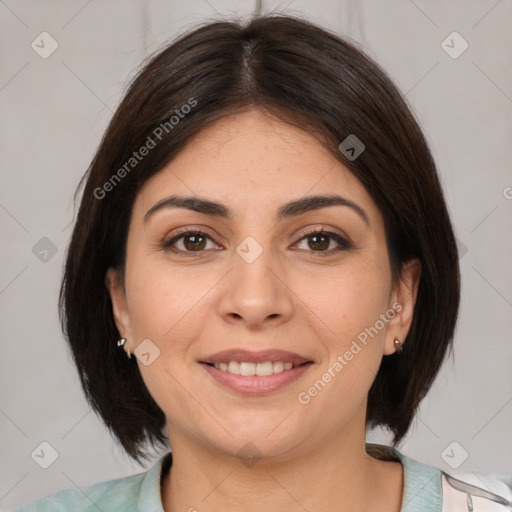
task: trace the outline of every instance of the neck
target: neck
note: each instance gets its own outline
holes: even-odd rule
[[[349,442],[323,438],[320,443],[299,454],[276,457],[244,460],[200,444],[174,431],[172,439],[173,464],[162,485],[162,501],[165,512],[190,511],[222,511],[273,512],[288,510],[306,510],[310,512],[331,509],[342,512],[355,510],[399,512],[403,493],[402,465],[398,462],[387,462],[375,459],[366,453],[364,438]]]

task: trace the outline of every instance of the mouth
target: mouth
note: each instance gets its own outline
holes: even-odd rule
[[[257,376],[261,377],[275,374],[290,370],[302,365],[295,365],[291,362],[287,361],[268,361],[255,363],[253,362],[241,361],[228,361],[230,362],[210,363],[204,363],[219,370],[228,372],[235,375],[250,376]],[[308,364],[306,362],[301,364]]]
[[[238,393],[247,394],[266,394],[281,389],[297,379],[312,365],[314,361],[298,354],[277,350],[272,350],[256,352],[252,352],[245,350],[230,350],[217,353],[198,361],[209,374],[219,383]]]

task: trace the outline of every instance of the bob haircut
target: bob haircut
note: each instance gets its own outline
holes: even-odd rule
[[[116,341],[120,336],[113,318],[111,299],[104,280],[109,267],[118,268],[123,279],[127,237],[133,203],[142,185],[171,161],[192,137],[212,122],[256,107],[290,124],[307,130],[360,180],[382,213],[393,280],[399,277],[403,264],[415,257],[421,261],[422,270],[412,324],[401,354],[384,357],[369,393],[366,421],[367,429],[382,425],[392,433],[395,447],[407,432],[419,405],[429,389],[447,353],[451,351],[460,298],[460,280],[456,240],[433,158],[420,128],[401,94],[384,71],[353,43],[297,17],[272,14],[253,17],[249,20],[211,21],[189,31],[148,59],[132,80],[74,197],[83,188],[82,198],[67,253],[59,301],[60,318],[87,400],[131,458],[138,462],[149,457],[144,453],[148,441],[154,447],[166,445],[165,415],[147,391],[135,360],[120,356]],[[352,134],[365,144],[365,150],[354,160],[341,151],[338,145]]]

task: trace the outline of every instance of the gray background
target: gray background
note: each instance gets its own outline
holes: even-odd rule
[[[73,219],[72,193],[89,163],[126,84],[144,58],[180,32],[206,19],[254,12],[256,1],[213,0],[161,1],[26,1],[0,0],[1,67],[0,82],[2,184],[0,194],[1,252],[0,279],[0,333],[2,342],[0,415],[1,443],[0,510],[5,510],[64,488],[74,488],[143,471],[123,454],[85,401],[59,327],[56,306],[62,262]],[[511,376],[512,280],[512,192],[511,153],[512,117],[511,36],[512,4],[511,0],[438,1],[299,0],[286,2],[263,1],[263,12],[275,9],[301,15],[360,42],[390,74],[408,98],[431,144],[439,168],[461,250],[463,283],[461,315],[456,335],[454,363],[448,361],[421,408],[418,418],[400,449],[410,457],[449,470],[512,474],[512,380]],[[30,456],[46,440],[59,455],[47,469],[42,469]],[[457,58],[451,57],[441,43],[456,30],[470,46]],[[58,49],[44,60],[30,45],[39,44],[38,52],[49,51],[50,39],[38,36],[45,30],[58,42]],[[462,50],[463,41],[454,36],[446,41],[452,53]],[[387,435],[376,431],[369,439],[387,443]]]

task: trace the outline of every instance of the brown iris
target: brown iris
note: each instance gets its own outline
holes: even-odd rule
[[[186,249],[192,251],[205,249],[204,248],[206,241],[206,237],[200,235],[194,234],[192,235],[188,235],[183,237],[183,243]]]
[[[308,244],[310,248],[315,250],[320,249],[327,249],[329,245],[329,243],[330,237],[326,235],[321,234],[318,234],[308,237]],[[312,240],[317,240],[322,239],[322,242],[318,243],[317,242],[311,243]]]

